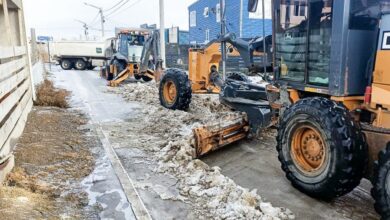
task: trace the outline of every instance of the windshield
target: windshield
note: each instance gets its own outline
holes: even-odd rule
[[[137,35],[130,35],[128,39],[129,45],[132,45],[143,46],[145,41],[145,36]]]

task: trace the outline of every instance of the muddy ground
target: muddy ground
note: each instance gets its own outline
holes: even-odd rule
[[[8,177],[4,186],[0,188],[0,212],[3,219],[93,219],[98,217],[99,206],[89,206],[88,196],[81,185],[81,181],[93,171],[95,163],[95,159],[91,149],[96,147],[96,139],[85,136],[89,129],[82,129],[88,122],[85,117],[80,113],[54,107],[34,107],[29,116],[25,130],[14,151],[16,164],[14,170]]]

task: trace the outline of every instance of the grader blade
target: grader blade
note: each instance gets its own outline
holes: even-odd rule
[[[238,141],[247,137],[249,130],[249,126],[247,121],[245,117],[242,116],[237,118],[224,120],[219,123],[211,125],[208,125],[194,129],[195,140],[196,156],[199,157],[208,153],[219,149],[225,146]]]
[[[117,87],[120,83],[124,81],[128,78],[133,76],[132,72],[134,72],[128,67],[125,69],[116,76],[113,80],[109,81],[108,86],[115,87]],[[116,72],[117,70],[117,68],[112,66],[113,72]]]

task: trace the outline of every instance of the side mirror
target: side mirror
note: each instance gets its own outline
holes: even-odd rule
[[[248,3],[248,12],[256,12],[258,7],[258,0],[249,0]]]

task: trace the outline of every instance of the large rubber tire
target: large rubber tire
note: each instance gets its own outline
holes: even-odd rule
[[[246,82],[250,82],[250,81],[246,74],[233,72],[232,73],[228,73],[226,77],[228,79],[238,81]]]
[[[62,69],[65,70],[70,70],[72,69],[74,64],[73,63],[72,61],[67,59],[63,59],[62,61],[61,59],[61,64],[60,64]]]
[[[302,99],[286,110],[280,121],[280,125],[278,129],[277,144],[278,157],[282,168],[285,173],[287,178],[295,188],[308,195],[318,199],[329,200],[343,195],[351,191],[359,185],[365,170],[368,152],[362,133],[344,106],[328,99],[315,97],[311,98]],[[318,151],[314,151],[318,156],[313,157],[307,149],[313,149],[310,140],[302,138],[300,141],[294,141],[297,134],[303,128],[313,128],[321,139],[317,142],[321,144],[323,150],[318,155]],[[321,161],[320,165],[315,169],[310,168],[305,170],[305,166],[301,165],[305,162],[304,158],[309,156],[308,162]],[[300,154],[296,149],[296,145],[303,149]]]
[[[116,66],[117,70],[117,73],[111,73],[112,77],[111,81],[114,78],[125,69],[127,65],[125,61],[124,60],[120,60],[116,59],[112,61],[112,64]]]
[[[149,82],[153,80],[152,78],[148,77],[149,76],[142,75],[141,77],[144,82]]]
[[[136,80],[141,80],[142,78],[142,76],[137,74],[135,74],[134,77]]]
[[[191,84],[186,73],[178,69],[168,69],[163,77],[160,82],[159,93],[159,97],[161,105],[168,109],[177,110],[187,110],[191,102],[192,94]],[[174,88],[176,95],[173,97],[169,97],[170,100],[168,100],[166,91],[163,90],[169,86],[173,86],[170,88]]]
[[[79,70],[81,71],[86,69],[87,65],[85,61],[81,59],[78,59],[75,63],[75,69]]]
[[[390,143],[388,143],[386,149],[382,150],[379,155],[378,160],[375,164],[374,173],[373,183],[373,187],[371,191],[372,195],[375,200],[375,209],[381,216],[383,220],[390,219]]]

